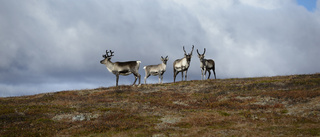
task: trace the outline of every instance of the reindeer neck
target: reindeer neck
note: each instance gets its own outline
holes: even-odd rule
[[[166,68],[167,63],[162,62],[161,65],[163,68]]]
[[[107,68],[111,73],[114,68],[114,63],[109,60],[107,60],[106,64],[105,64]]]
[[[162,62],[160,65],[161,69],[166,70],[166,63]]]

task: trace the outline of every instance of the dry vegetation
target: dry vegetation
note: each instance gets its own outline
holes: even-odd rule
[[[81,90],[67,91],[19,97],[0,98],[0,136],[7,136],[154,136],[158,137],[165,136],[320,136],[320,73],[310,75],[300,75],[254,78],[225,79],[198,81],[192,81],[162,84],[153,84],[136,87],[126,86]]]

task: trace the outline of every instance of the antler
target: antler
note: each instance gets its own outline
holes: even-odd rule
[[[183,45],[183,50],[185,54],[187,54],[185,50],[185,47]]]
[[[114,52],[110,50],[111,55],[110,56],[110,57],[115,55],[113,55]]]
[[[192,45],[192,49],[190,54],[192,55],[193,49],[194,51],[194,45]]]
[[[197,51],[198,55],[204,55],[206,51],[206,48],[204,48],[204,50],[203,54],[200,54],[198,50],[197,48]]]
[[[197,51],[198,55],[201,55],[198,50],[197,48]]]
[[[108,51],[106,49],[106,54],[101,56],[104,58],[107,58],[108,54]]]
[[[106,55],[103,55],[104,58],[110,57],[115,55],[113,55],[114,52],[111,50],[109,50],[109,51],[108,53],[108,49],[107,51],[106,49]],[[109,56],[109,53],[110,52],[111,54]]]

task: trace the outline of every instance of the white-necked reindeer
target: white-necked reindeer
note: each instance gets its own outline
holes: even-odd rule
[[[139,79],[139,86],[141,81],[140,79],[141,77],[138,71],[139,71],[139,68],[141,61],[136,61],[118,62],[114,62],[114,63],[110,61],[112,56],[114,56],[113,54],[114,52],[110,50],[110,56],[108,50],[106,50],[106,55],[103,55],[104,59],[100,61],[101,64],[105,64],[108,70],[114,74],[116,75],[116,86],[118,86],[119,75],[123,75],[126,76],[131,74],[131,73],[135,76],[135,80],[133,84],[134,86],[138,77]]]
[[[208,78],[209,79],[211,74],[210,70],[212,70],[216,80],[215,65],[215,64],[214,60],[210,59],[204,59],[206,50],[204,47],[204,51],[203,54],[200,54],[198,50],[197,48],[197,50],[198,56],[200,60],[201,76],[201,80],[205,80],[206,72],[208,72],[209,73]]]
[[[149,65],[144,67],[145,71],[144,83],[146,84],[146,80],[150,75],[157,76],[158,74],[159,78],[159,84],[162,83],[163,79],[163,75],[166,70],[166,65],[168,60],[169,60],[168,56],[165,57],[167,58],[163,58],[161,55],[161,59],[162,63],[157,65]]]
[[[179,59],[175,60],[173,64],[174,72],[174,83],[176,78],[176,77],[179,72],[182,72],[182,82],[183,80],[183,75],[184,75],[183,73],[185,72],[185,80],[187,80],[187,72],[190,65],[192,54],[192,53],[194,49],[194,45],[193,44],[191,52],[188,55],[186,52],[184,47],[183,45],[184,54],[184,58]]]

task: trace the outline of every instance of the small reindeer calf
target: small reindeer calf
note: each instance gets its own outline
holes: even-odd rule
[[[152,65],[146,66],[144,67],[145,71],[144,83],[146,84],[146,80],[150,75],[157,76],[158,74],[159,78],[159,84],[162,83],[163,79],[163,75],[166,70],[166,65],[168,60],[169,60],[168,56],[167,55],[164,59],[161,55],[161,59],[162,63],[157,65]]]

